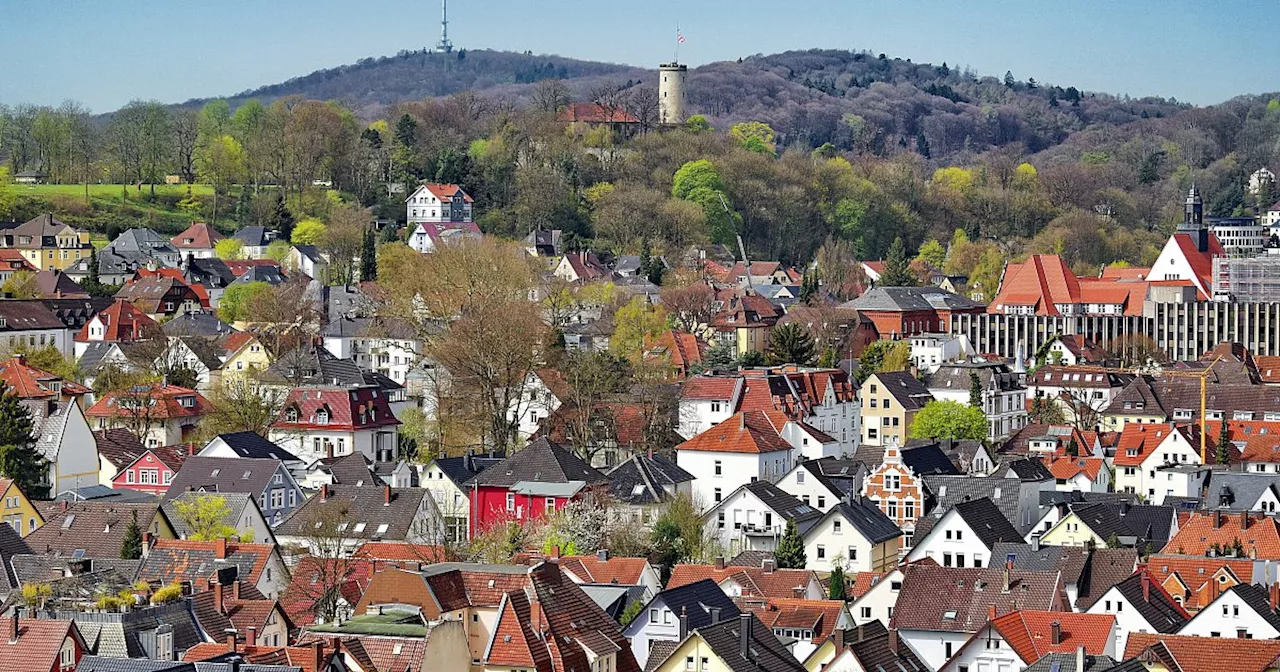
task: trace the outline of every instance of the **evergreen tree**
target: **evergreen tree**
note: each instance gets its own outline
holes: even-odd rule
[[[1229,463],[1231,444],[1229,440],[1227,423],[1224,419],[1221,423],[1215,458],[1217,464],[1225,465]]]
[[[923,133],[918,133],[916,140],[916,152],[926,159],[931,158],[930,148],[927,140]]]
[[[890,287],[904,287],[915,286],[917,282],[909,267],[909,260],[907,256],[905,245],[901,237],[896,237],[890,247],[885,260],[884,272],[879,281],[879,286]]]
[[[843,601],[847,599],[844,570],[842,566],[838,564],[833,567],[829,580],[829,592],[828,599]]]
[[[271,227],[275,230],[280,232],[280,239],[285,240],[286,242],[290,240],[295,221],[294,217],[287,207],[282,193],[277,193],[277,199],[276,206],[272,216]]]
[[[390,243],[401,242],[398,235],[398,227],[395,222],[389,222],[383,227],[380,238],[380,242],[385,243]]]
[[[765,355],[759,351],[751,350],[742,354],[737,361],[738,366],[745,368],[764,366],[766,363]]]
[[[736,368],[736,361],[735,354],[731,346],[722,343],[718,343],[709,347],[703,358],[703,363],[706,370],[732,370]]]
[[[20,400],[8,387],[0,383],[0,472],[15,482],[29,498],[39,500],[48,499],[50,487],[44,483],[48,467],[47,461],[34,447],[33,422],[29,411],[21,405]]]
[[[983,409],[983,391],[980,379],[976,372],[970,370],[969,405],[979,409]]]
[[[802,282],[800,292],[798,298],[799,302],[803,304],[809,305],[816,294],[816,283],[811,272],[806,272],[802,277]]]
[[[1107,548],[1121,548],[1121,543],[1116,533],[1113,532],[1106,540],[1106,544]]]
[[[362,245],[360,259],[360,277],[361,281],[368,282],[376,280],[378,274],[377,261],[376,242],[372,228],[366,228],[363,235]]]
[[[767,360],[771,365],[792,364],[806,366],[812,362],[816,355],[816,350],[812,337],[804,326],[793,322],[776,326],[771,333]]]
[[[136,510],[132,512],[131,520],[125,531],[120,552],[120,558],[127,560],[139,560],[142,556],[142,545],[143,541],[142,532],[138,523],[138,519]]]
[[[1015,80],[1011,72],[1012,71],[1006,71],[1003,81],[1006,87],[1013,88],[1015,84]]]
[[[1066,454],[1070,457],[1079,457],[1079,448],[1076,440],[1073,436],[1070,440],[1066,448]]]
[[[241,187],[239,197],[236,206],[235,213],[236,221],[242,226],[246,226],[253,223],[253,218],[252,195],[248,188]]]
[[[779,542],[775,554],[776,566],[781,569],[804,569],[807,562],[806,552],[794,521],[789,520],[786,525],[785,531]]]
[[[100,273],[97,247],[91,249],[91,253],[88,265],[87,285],[96,286],[100,285]]]

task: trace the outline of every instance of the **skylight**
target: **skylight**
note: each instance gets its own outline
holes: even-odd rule
[[[949,610],[944,612],[943,616],[944,620],[955,620],[957,616],[957,612],[953,610]]]

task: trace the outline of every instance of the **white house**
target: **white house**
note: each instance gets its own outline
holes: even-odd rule
[[[1280,615],[1275,613],[1274,604],[1266,588],[1253,584],[1238,584],[1223,593],[1206,607],[1200,610],[1176,634],[1206,637],[1268,639],[1280,638]]]
[[[290,391],[277,418],[269,427],[268,440],[307,462],[327,458],[344,456],[357,452],[362,453],[372,462],[395,462],[398,455],[398,427],[401,423],[395,417],[385,394],[375,387],[346,388],[338,387],[299,387]]]
[[[88,421],[78,401],[74,399],[59,401],[39,399],[21,402],[32,414],[36,450],[48,461],[47,479],[51,486],[51,495],[55,496],[64,491],[97,484],[100,467],[96,443]]]
[[[899,593],[902,589],[903,573],[901,567],[895,567],[884,573],[866,572],[858,575],[855,580],[853,600],[850,604],[850,611],[856,624],[863,624],[875,621],[890,623],[893,616]]]
[[[570,393],[566,379],[560,372],[554,369],[547,368],[531,371],[526,377],[523,391],[519,397],[513,400],[508,412],[508,419],[519,417],[517,430],[520,438],[526,440],[539,431],[542,422],[559,408]]]
[[[834,481],[823,474],[821,460],[807,460],[797,464],[794,468],[775,483],[779,488],[795,497],[804,503],[812,506],[821,512],[826,513],[836,506],[845,494]],[[852,492],[860,492],[860,484],[851,480]]]
[[[405,200],[407,221],[410,227],[423,223],[474,222],[472,209],[473,199],[456,184],[421,184]]]
[[[634,655],[641,666],[646,665],[649,653],[656,641],[679,643],[692,631],[725,619],[737,618],[740,612],[733,600],[727,595],[710,578],[698,581],[663,591],[654,596],[624,629],[623,633],[631,644]]]
[[[965,364],[945,364],[929,375],[926,386],[934,399],[952,401],[963,404],[971,404],[973,381],[975,377],[981,392],[981,409],[987,417],[989,441],[994,441],[1017,431],[1027,424],[1027,412],[1026,407],[1027,389],[1021,382],[1019,374],[1014,373],[1004,364]]]
[[[1148,503],[1160,504],[1166,495],[1175,494],[1169,486],[1171,480],[1166,471],[1166,479],[1157,479],[1158,467],[1177,464],[1201,465],[1198,438],[1194,438],[1190,426],[1127,423],[1117,445],[1114,461],[1115,467],[1115,491],[1142,494]]]
[[[410,371],[418,361],[423,348],[423,342],[401,323],[376,322],[368,318],[353,318],[344,316],[332,320],[322,329],[323,344],[328,351],[340,359],[350,359],[363,369],[377,372],[402,385],[406,383]]]
[[[759,480],[772,481],[789,471],[800,456],[800,451],[781,437],[780,432],[785,416],[778,412],[748,411],[736,415],[676,446],[677,465],[694,476],[693,493],[695,504],[705,510],[718,504],[730,493],[743,484]]]
[[[7,300],[0,303],[0,347],[4,347],[11,353],[21,346],[29,349],[50,346],[56,347],[64,356],[71,357],[74,353],[77,358],[83,350],[80,344],[73,343],[74,332],[50,310],[35,300]]]
[[[966,335],[937,334],[918,334],[910,337],[910,359],[918,370],[931,374],[943,365],[955,362],[974,354],[972,347]]]
[[[733,555],[749,550],[774,551],[789,522],[794,522],[801,536],[823,515],[812,507],[804,504],[767,481],[757,480],[741,486],[704,514],[702,520],[707,534]]]
[[[990,567],[992,547],[999,541],[1021,541],[1022,537],[995,504],[989,499],[983,498],[959,503],[946,512],[923,538],[915,539],[913,547],[906,557],[909,563],[929,557],[944,567]]]
[[[1117,625],[1117,649],[1123,651],[1130,633],[1149,633],[1176,634],[1188,622],[1188,613],[1144,570],[1140,570],[1128,578],[1112,586],[1085,611],[1091,614],[1107,614],[1115,617]]]
[[[476,224],[472,222],[444,223],[425,222],[417,224],[409,238],[409,247],[422,254],[428,254],[446,245],[455,245],[467,240],[478,240],[482,238],[482,233]]]
[[[1104,458],[1092,457],[1068,457],[1054,458],[1047,466],[1055,478],[1055,490],[1067,492],[1077,491],[1084,492],[1110,492],[1110,470]]]
[[[846,572],[885,572],[897,565],[899,542],[902,532],[893,521],[888,518],[874,502],[860,497],[838,503],[802,535],[808,561],[806,566],[822,571],[840,564]]]
[[[981,628],[940,668],[938,672],[958,672],[972,670],[1008,672],[1021,672],[1050,653],[1074,653],[1083,648],[1083,655],[1117,657],[1116,634],[1116,621],[1111,615],[1048,611],[1020,610],[994,616]]]

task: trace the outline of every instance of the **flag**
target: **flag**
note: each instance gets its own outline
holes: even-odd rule
[[[684,36],[678,30],[677,35],[677,43],[681,44],[685,43],[686,40]]]

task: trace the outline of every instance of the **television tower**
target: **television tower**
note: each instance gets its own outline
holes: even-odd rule
[[[440,42],[436,45],[436,51],[442,53],[449,53],[453,51],[453,46],[448,37],[447,0],[442,0],[442,29]]]

